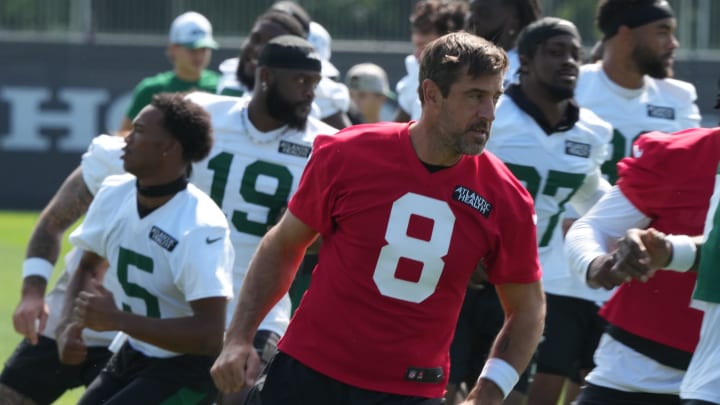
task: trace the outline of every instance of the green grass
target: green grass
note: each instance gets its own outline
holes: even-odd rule
[[[29,237],[38,215],[36,212],[7,212],[0,212],[0,255],[2,266],[0,273],[0,360],[4,363],[8,358],[21,338],[15,331],[12,324],[12,314],[19,300],[21,284],[21,267]],[[82,393],[82,389],[76,389],[67,393],[55,403],[65,405],[75,404]],[[66,239],[63,245],[63,254],[70,248]],[[60,269],[56,267],[55,276],[60,273]]]

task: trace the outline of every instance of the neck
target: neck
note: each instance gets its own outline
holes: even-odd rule
[[[265,107],[266,100],[264,96],[259,96],[256,91],[248,106],[248,117],[253,126],[258,130],[262,132],[268,132],[283,127],[285,123],[275,119],[270,116]]]
[[[184,174],[172,181],[163,183],[159,183],[137,179],[136,182],[138,208],[142,211],[148,213],[162,205],[174,197],[174,195],[186,188],[188,183],[186,176]]]
[[[452,166],[458,162],[462,156],[455,152],[451,151],[444,145],[436,140],[440,138],[437,134],[442,130],[436,126],[430,126],[425,117],[421,116],[420,120],[410,126],[409,130],[411,143],[416,154],[423,163],[436,166]]]
[[[179,67],[175,67],[174,72],[177,77],[184,81],[191,82],[198,82],[202,74],[202,71],[190,70],[182,69]]]
[[[640,89],[644,84],[644,74],[639,72],[629,53],[621,55],[615,52],[610,52],[606,49],[603,55],[602,64],[603,70],[610,80],[621,87],[629,89]]]
[[[536,83],[528,82],[522,82],[521,87],[525,97],[538,107],[550,126],[553,127],[557,126],[562,119],[567,108],[568,99],[557,101],[553,101],[548,97],[544,95],[544,91]]]

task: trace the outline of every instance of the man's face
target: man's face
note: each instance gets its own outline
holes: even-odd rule
[[[173,44],[170,51],[172,60],[175,67],[178,70],[192,76],[200,75],[203,70],[209,65],[211,59],[212,51],[210,48],[199,48],[195,49],[176,44]]]
[[[350,90],[350,97],[361,113],[365,118],[377,116],[378,115],[386,100],[386,96],[382,94],[361,90]]]
[[[579,72],[581,46],[578,39],[571,35],[558,35],[550,38],[538,46],[532,59],[527,62],[527,75],[520,80],[528,80],[536,82],[540,88],[545,89],[545,96],[556,102],[574,97],[574,92]]]
[[[282,35],[289,34],[283,27],[269,20],[261,20],[256,23],[242,47],[238,69],[238,80],[249,89],[253,89],[255,81],[255,73],[259,56],[266,43],[278,36]]]
[[[125,170],[139,178],[153,174],[163,158],[163,154],[173,146],[173,142],[177,142],[172,136],[163,126],[163,113],[152,105],[148,105],[140,112],[133,122],[133,130],[126,136],[125,141],[126,145],[123,149],[124,153],[122,157]]]
[[[415,58],[419,61],[420,60],[420,56],[426,45],[439,37],[438,33],[432,32],[425,33],[415,30],[413,30],[411,37],[412,42],[415,50],[414,53]]]
[[[311,71],[284,69],[273,69],[274,74],[274,78],[268,85],[266,101],[268,113],[275,119],[285,123],[290,127],[301,130],[305,128],[306,121],[308,116],[311,111],[314,94],[315,89],[321,78],[319,73]]]
[[[482,152],[489,137],[492,123],[495,117],[495,108],[498,100],[503,91],[502,84],[503,78],[501,73],[480,76],[475,78],[463,72],[461,77],[451,86],[447,97],[440,100],[440,109],[438,119],[438,133],[442,144],[450,151],[457,154],[476,155]]]
[[[507,23],[511,15],[510,9],[503,5],[503,0],[473,0],[470,5],[468,17],[466,23],[466,30],[476,35],[496,43],[501,39]]]
[[[635,38],[635,46],[632,52],[632,59],[636,64],[641,73],[646,74],[654,78],[662,79],[673,75],[674,52],[679,44],[674,34],[676,27],[676,20],[673,18],[667,18],[632,29],[634,40]]]

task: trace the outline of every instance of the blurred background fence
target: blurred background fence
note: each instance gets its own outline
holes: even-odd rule
[[[6,39],[19,38],[35,38],[74,42],[115,42],[127,40],[148,43],[163,42],[170,23],[175,16],[187,10],[195,10],[207,16],[219,37],[244,37],[248,32],[255,17],[272,4],[273,0],[6,0],[0,0],[0,35]],[[408,14],[416,0],[301,0],[300,2],[315,20],[323,24],[337,41],[334,48],[346,50],[358,49],[358,44],[349,44],[345,41],[381,41],[385,44],[374,44],[375,49],[392,51],[398,41],[408,46],[409,30]],[[700,52],[708,57],[716,56],[714,50],[720,49],[720,24],[711,23],[720,20],[720,0],[669,0],[678,16],[678,34],[683,54]],[[593,25],[596,0],[540,0],[544,14],[566,18],[577,23],[587,46],[593,44],[598,37]]]

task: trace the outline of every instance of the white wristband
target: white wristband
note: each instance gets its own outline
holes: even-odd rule
[[[45,280],[49,280],[52,274],[54,267],[54,265],[47,260],[42,258],[36,257],[32,257],[24,260],[22,267],[22,274],[23,278],[31,276],[39,276],[45,279]]]
[[[686,272],[691,268],[695,261],[697,252],[696,246],[692,238],[686,235],[667,235],[666,238],[670,243],[672,247],[672,257],[665,269],[681,272]]]
[[[484,378],[493,382],[499,387],[503,394],[504,398],[508,398],[507,397],[519,380],[519,375],[515,368],[505,361],[496,357],[488,359],[484,366],[479,379]]]

